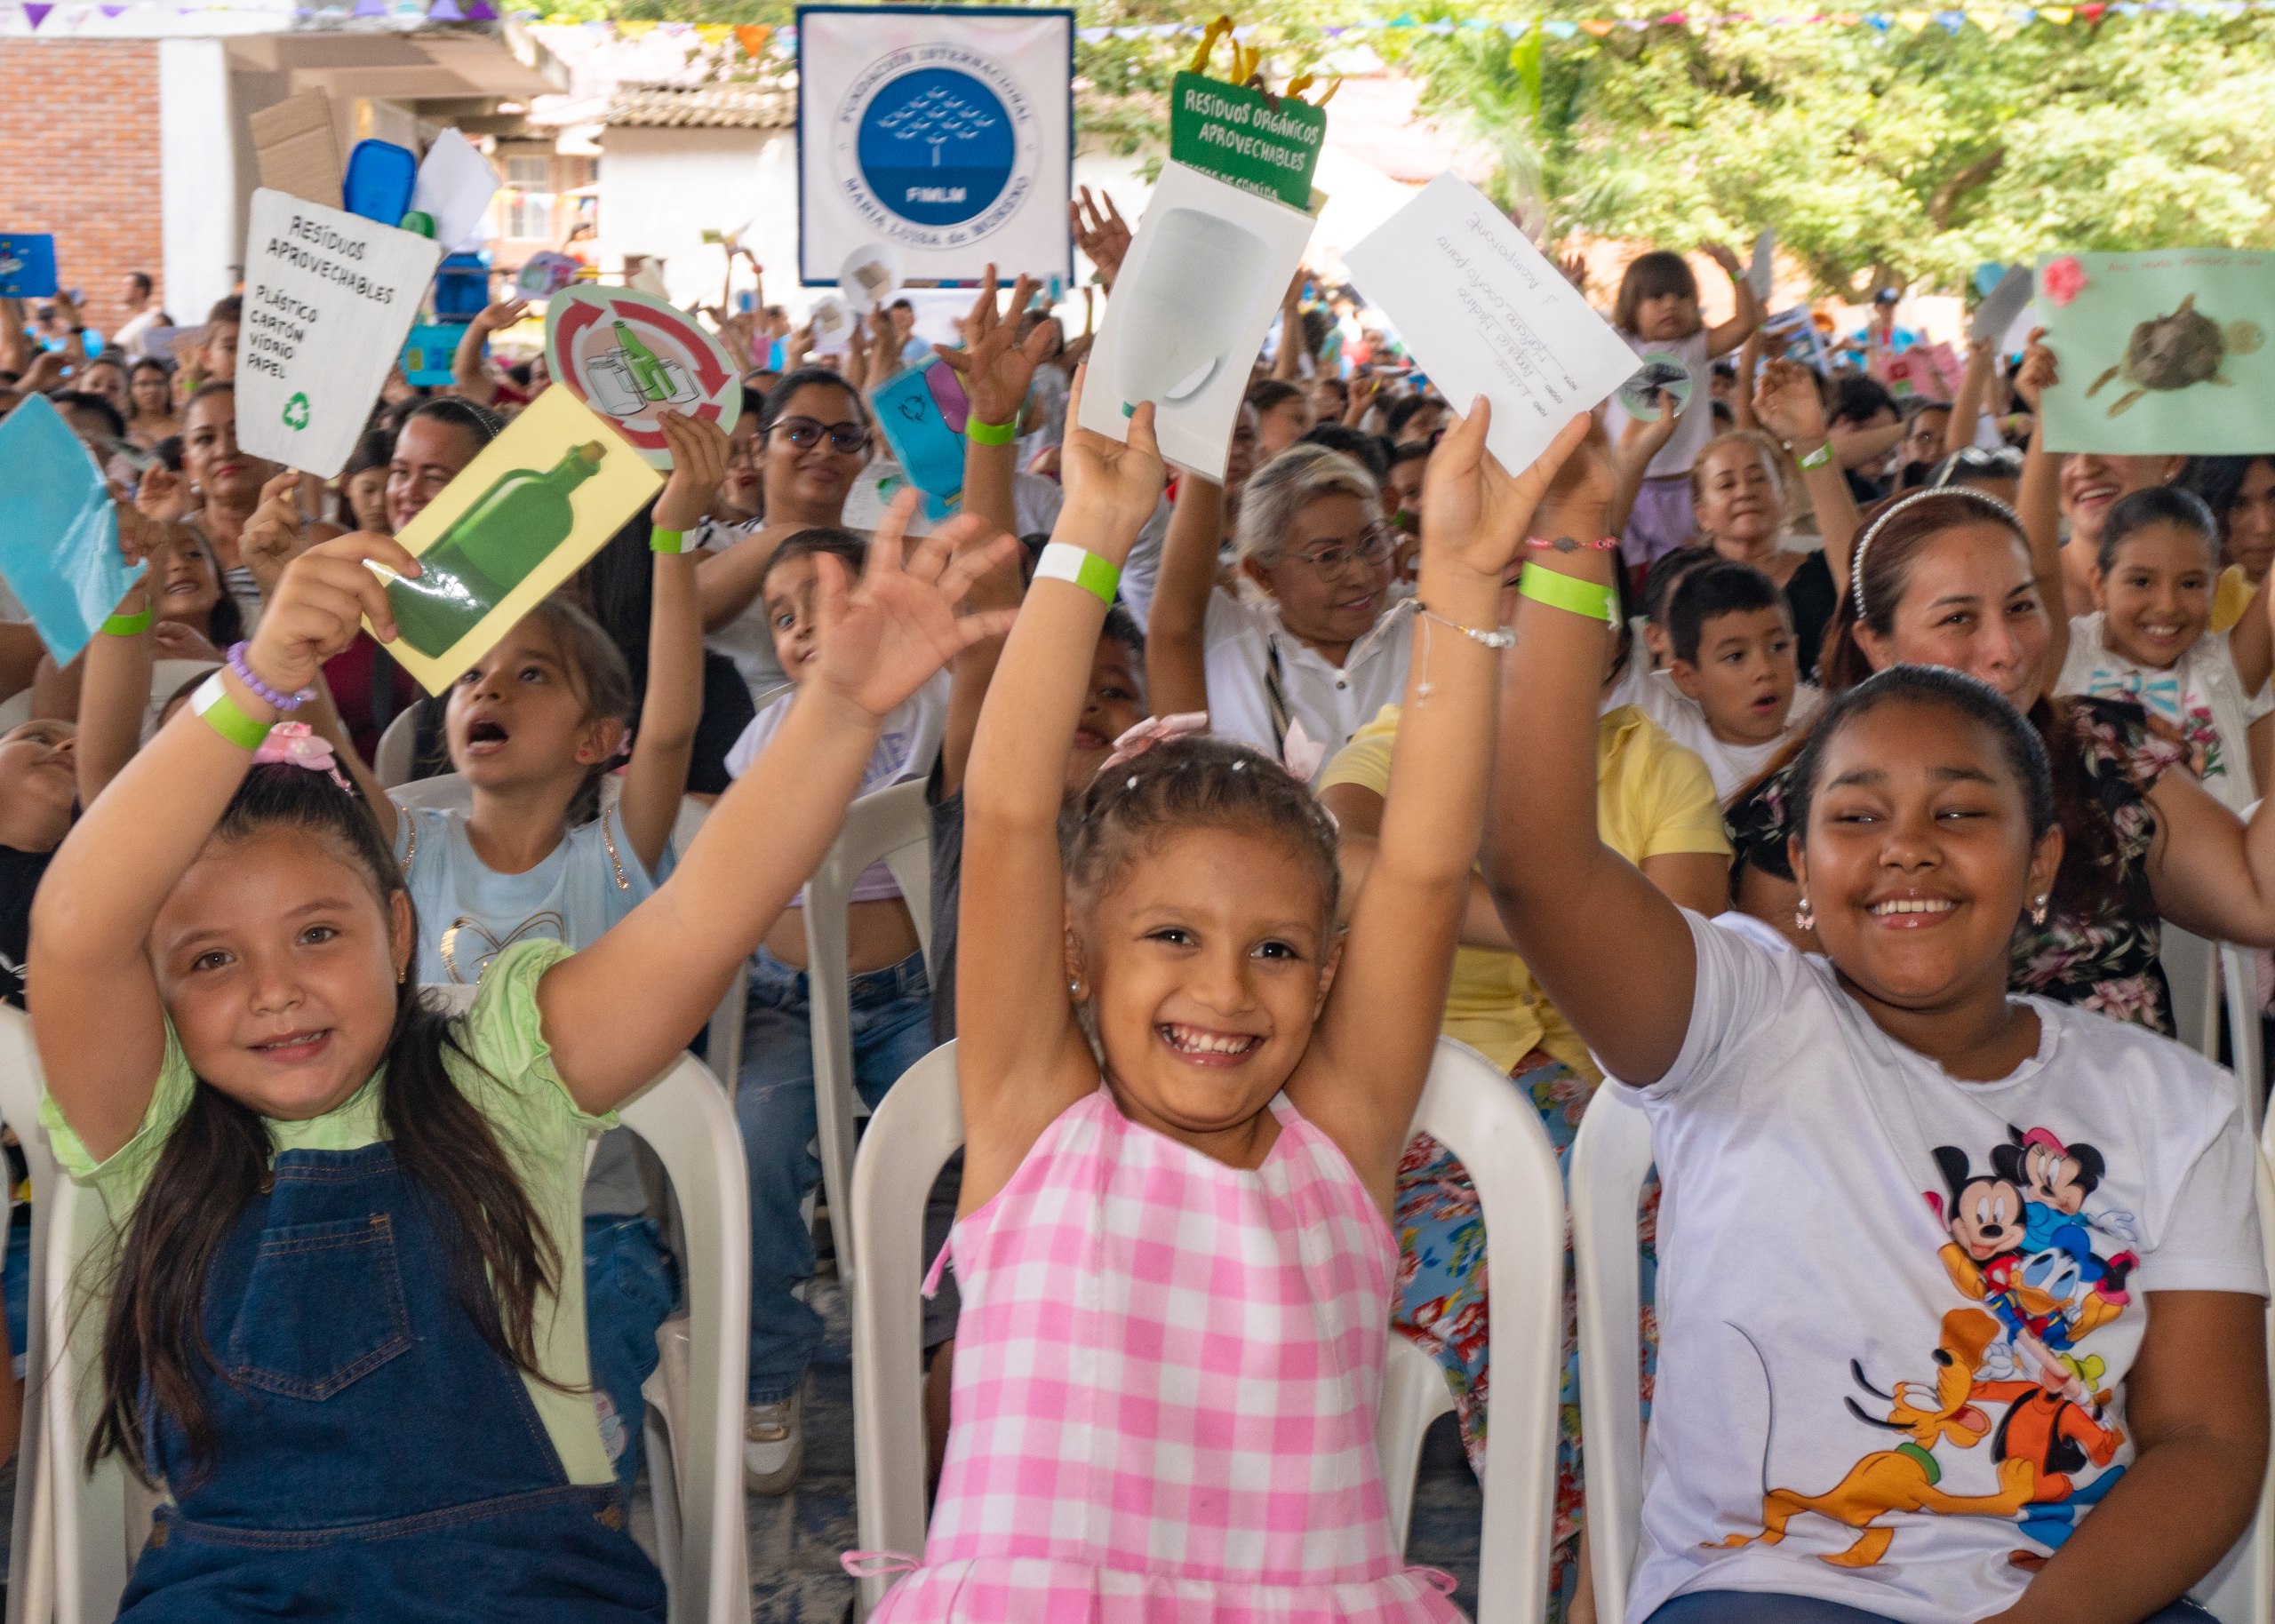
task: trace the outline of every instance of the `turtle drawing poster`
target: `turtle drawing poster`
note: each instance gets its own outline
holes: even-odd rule
[[[2207,249],[2046,255],[2037,267],[2037,314],[2059,362],[2060,383],[2043,395],[2048,450],[2124,454],[2248,454],[2275,443],[2275,253]]]

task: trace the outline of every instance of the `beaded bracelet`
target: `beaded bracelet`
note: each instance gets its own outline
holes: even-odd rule
[[[1536,549],[1552,550],[1569,554],[1585,548],[1607,552],[1617,549],[1621,543],[1617,537],[1608,537],[1584,542],[1567,537],[1550,538],[1536,537],[1528,538],[1528,545]]]
[[[1513,647],[1516,640],[1513,628],[1504,625],[1491,630],[1470,626],[1436,613],[1417,599],[1415,602],[1416,612],[1427,620],[1457,632],[1468,639],[1490,649],[1502,650]]]
[[[316,696],[312,686],[291,694],[283,693],[270,686],[251,668],[246,659],[247,643],[241,641],[232,646],[226,656],[228,667],[252,694],[283,714],[289,714]]]

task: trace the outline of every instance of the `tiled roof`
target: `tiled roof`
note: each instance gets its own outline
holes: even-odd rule
[[[717,84],[690,87],[659,85],[628,85],[619,88],[602,122],[611,126],[669,126],[767,129],[789,127],[795,122],[794,92],[780,85],[753,84]]]

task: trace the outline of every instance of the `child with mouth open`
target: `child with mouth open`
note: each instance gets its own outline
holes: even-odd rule
[[[2127,494],[2111,506],[2103,521],[2091,582],[2095,612],[2076,617],[2055,691],[2134,700],[2183,736],[2191,751],[2191,765],[2206,787],[2239,814],[2260,798],[2257,785],[2267,781],[2274,705],[2266,690],[2275,650],[2263,579],[2255,608],[2225,633],[2210,631],[2217,573],[2218,528],[2208,508],[2195,495],[2174,486],[2152,486]]]

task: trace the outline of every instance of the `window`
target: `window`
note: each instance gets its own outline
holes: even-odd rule
[[[506,183],[499,196],[501,235],[509,238],[549,240],[555,235],[554,217],[555,197],[552,158],[542,153],[532,155],[508,155],[505,158]]]
[[[506,186],[519,191],[540,193],[550,191],[552,187],[551,164],[549,158],[544,155],[508,156],[506,161]]]

